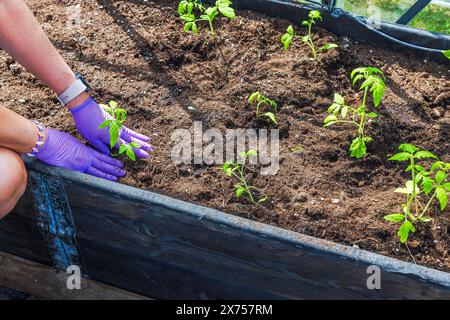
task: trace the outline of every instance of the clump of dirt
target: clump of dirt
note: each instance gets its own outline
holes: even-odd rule
[[[433,152],[450,162],[450,84],[448,67],[401,53],[355,43],[344,37],[337,37],[323,29],[315,28],[316,43],[335,42],[340,48],[322,55],[316,63],[308,58],[308,48],[297,43],[286,53],[282,48],[280,38],[289,22],[249,12],[239,12],[234,21],[222,20],[218,37],[213,38],[203,31],[197,36],[181,32],[182,24],[177,17],[175,1],[139,2],[83,1],[81,8],[83,14],[82,29],[77,33],[67,26],[66,7],[71,1],[29,0],[29,4],[53,42],[73,68],[85,74],[94,88],[97,101],[117,100],[128,110],[128,126],[152,137],[156,150],[148,160],[127,163],[128,174],[121,182],[305,234],[358,247],[408,261],[413,261],[405,246],[399,244],[396,234],[396,226],[383,220],[384,215],[400,210],[401,196],[392,192],[406,180],[403,166],[386,160],[402,142],[414,143]],[[244,200],[233,197],[233,182],[214,165],[175,165],[171,159],[171,135],[176,129],[185,128],[192,132],[194,121],[202,121],[203,129],[216,128],[222,131],[237,128],[271,128],[270,124],[255,120],[254,111],[246,102],[247,95],[256,90],[279,102],[278,125],[271,127],[281,129],[279,172],[273,176],[261,176],[257,167],[250,171],[251,182],[270,198],[270,203],[254,207]],[[387,78],[387,93],[380,107],[380,117],[370,125],[370,134],[374,139],[366,159],[354,160],[349,158],[348,147],[354,132],[346,127],[327,129],[322,127],[322,121],[336,91],[355,103],[361,98],[350,85],[349,74],[355,67],[374,66],[383,70]],[[3,62],[0,68],[1,104],[27,117],[37,119],[49,126],[76,134],[75,127],[66,110],[58,107],[52,93],[2,52]],[[440,213],[434,208],[433,223],[421,225],[411,238],[410,249],[417,263],[450,272],[450,211]],[[289,150],[299,146],[301,152],[294,153]]]

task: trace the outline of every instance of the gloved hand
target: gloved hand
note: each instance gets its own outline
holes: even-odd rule
[[[113,181],[117,181],[119,177],[124,176],[126,172],[122,169],[123,165],[120,161],[98,152],[86,146],[70,135],[63,132],[46,128],[46,138],[45,142],[41,148],[36,154],[36,158],[50,165],[64,168],[88,174]]]
[[[100,129],[98,128],[104,121],[113,118],[105,111],[91,98],[89,98],[82,104],[70,110],[78,130],[85,139],[97,150],[105,154],[110,154],[109,146],[110,142],[109,129],[107,128]],[[138,133],[123,126],[119,138],[119,143],[124,144],[132,142],[136,142],[141,145],[141,149],[133,149],[137,158],[146,158],[150,155],[145,151],[153,151],[153,147],[146,142],[151,139],[148,137]]]

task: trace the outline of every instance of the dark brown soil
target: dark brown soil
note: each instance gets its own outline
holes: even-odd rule
[[[332,41],[339,44],[339,49],[320,56],[318,63],[307,60],[307,47],[296,45],[288,52],[284,52],[279,40],[289,22],[249,12],[240,12],[234,21],[223,21],[219,38],[214,40],[203,33],[197,36],[181,32],[182,24],[177,18],[175,1],[160,1],[143,4],[138,1],[82,1],[83,25],[81,51],[77,34],[67,28],[66,8],[71,1],[29,0],[28,2],[54,43],[74,69],[86,75],[95,89],[96,101],[117,100],[129,110],[128,125],[152,137],[156,150],[148,160],[127,164],[128,174],[121,182],[298,232],[358,247],[408,261],[413,261],[406,247],[398,242],[395,226],[383,220],[382,216],[399,210],[402,197],[392,191],[406,180],[403,166],[385,161],[401,142],[409,142],[433,151],[445,160],[450,162],[450,87],[450,68],[409,55],[355,43],[345,38],[338,38],[324,30],[316,29],[318,43]],[[215,166],[197,165],[175,166],[171,160],[171,133],[178,128],[192,129],[193,120],[202,120],[204,128],[260,128],[266,125],[254,122],[254,111],[246,105],[246,96],[257,89],[280,103],[279,121],[282,134],[280,170],[276,176],[261,176],[256,171],[250,175],[252,183],[271,198],[268,205],[255,207],[233,197],[233,182]],[[374,139],[367,157],[359,161],[349,158],[348,148],[353,132],[348,128],[322,129],[322,121],[335,91],[356,103],[360,97],[352,88],[349,78],[350,70],[362,66],[376,66],[386,73],[388,90],[380,109],[381,116],[370,126],[370,134]],[[1,103],[27,117],[39,119],[47,125],[75,134],[75,129],[67,111],[57,105],[52,93],[1,52],[3,60],[0,70]],[[448,209],[442,213],[434,212],[434,223],[421,225],[411,239],[409,247],[417,263],[450,272],[450,213]],[[289,149],[298,146],[305,148],[301,154],[292,154]],[[195,106],[196,112],[190,112],[187,106]]]

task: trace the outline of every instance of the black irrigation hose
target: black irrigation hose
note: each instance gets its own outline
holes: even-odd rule
[[[359,17],[355,16],[351,14],[347,14],[349,17],[359,24],[379,35],[386,39],[387,39],[397,44],[413,49],[417,50],[422,51],[429,54],[441,54],[442,56],[442,50],[424,47],[405,42],[380,31],[376,29],[369,24],[365,22]]]

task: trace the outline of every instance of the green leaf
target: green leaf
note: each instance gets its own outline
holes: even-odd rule
[[[288,50],[291,43],[292,43],[293,38],[294,37],[289,34],[284,34],[281,39],[281,41],[283,44],[285,50]]]
[[[127,146],[125,145],[120,145],[119,150],[119,154],[124,154],[122,153],[126,152],[127,148]]]
[[[407,152],[412,154],[419,150],[418,148],[411,144],[401,144],[399,147],[400,150]]]
[[[114,115],[115,119],[122,123],[124,120],[125,122],[127,111],[121,108],[116,108],[114,112]]]
[[[444,183],[443,186],[449,193],[450,191],[450,182],[446,182],[448,183]]]
[[[320,11],[316,10],[311,10],[313,11],[310,11],[308,15],[311,20],[315,20],[319,19],[322,20],[322,19]]]
[[[332,114],[328,116],[327,116],[324,121],[325,125],[326,124],[330,122],[335,122],[339,119],[333,114]]]
[[[341,117],[344,119],[346,119],[348,113],[349,107],[344,105],[341,110]]]
[[[294,30],[292,25],[289,25],[286,30],[286,31],[289,35],[294,36]]]
[[[258,203],[263,203],[267,201],[268,199],[268,197],[266,196],[264,196],[258,200]]]
[[[224,16],[230,19],[234,19],[235,17],[235,13],[234,9],[230,7],[228,5],[226,6],[219,6],[218,9]]]
[[[384,88],[382,86],[378,86],[373,90],[372,94],[373,94],[374,103],[375,107],[378,107],[381,102],[382,98],[384,94]]]
[[[434,180],[428,177],[423,177],[422,182],[422,186],[425,193],[428,194],[433,190],[434,186]]]
[[[449,60],[450,58],[450,50],[444,50],[446,51],[442,51],[443,55],[447,57]]]
[[[374,118],[378,117],[378,114],[374,112],[371,112],[366,115],[370,118]]]
[[[438,169],[441,169],[445,167],[445,163],[441,161],[436,161],[431,167],[430,171],[433,172]]]
[[[438,171],[435,175],[436,182],[439,184],[441,184],[446,180],[447,176],[447,174],[446,173],[442,171]]]
[[[135,142],[132,142],[128,144],[131,148],[133,148],[137,149],[141,148],[141,145],[139,143]]]
[[[254,92],[250,95],[248,99],[249,103],[253,103],[257,97],[261,96],[260,95],[260,92],[256,91],[257,92]]]
[[[216,7],[210,7],[206,9],[205,14],[207,16],[208,20],[212,22],[214,20],[218,13],[218,11]]]
[[[276,116],[271,112],[267,112],[263,114],[265,116],[269,118],[273,123],[277,124]]]
[[[319,51],[324,52],[322,51],[327,51],[331,49],[336,48],[339,46],[333,43],[329,43],[319,48]]]
[[[445,189],[442,187],[437,187],[436,190],[436,196],[439,201],[440,205],[440,208],[442,212],[446,207],[448,200],[447,194]]]
[[[338,93],[334,93],[334,102],[340,105],[345,105],[345,101],[343,97],[343,96]]]
[[[404,220],[405,218],[404,214],[396,213],[395,213],[388,215],[384,216],[384,219],[391,222],[400,222]]]
[[[419,151],[413,156],[418,159],[433,158],[438,158],[435,155],[428,151],[425,150]]]
[[[109,128],[110,140],[110,148],[113,149],[118,142],[119,134],[119,130],[118,126],[116,122],[112,121]]]
[[[103,122],[98,128],[98,129],[102,129],[108,127],[112,121],[113,120],[107,120]]]
[[[236,197],[238,197],[238,198],[242,196],[242,195],[245,191],[246,189],[243,187],[239,185],[234,186],[236,187],[235,192]]]
[[[136,161],[136,156],[134,150],[131,148],[127,148],[126,150],[126,154],[132,161]]]
[[[196,18],[195,17],[193,14],[185,14],[179,17],[181,18],[181,19],[186,22],[191,22],[195,21]]]
[[[398,153],[388,159],[390,161],[406,161],[410,159],[412,155],[409,153],[405,152],[401,152],[399,153]]]
[[[366,155],[367,151],[366,150],[366,145],[365,140],[358,137],[353,140],[351,145],[350,148],[350,152],[351,150],[350,156],[355,158],[359,159]]]
[[[413,194],[414,189],[414,185],[412,180],[408,180],[405,184],[405,187],[403,188],[398,188],[393,191],[397,193],[408,194]],[[416,186],[416,194],[420,192],[420,191],[417,185]]]
[[[355,85],[357,81],[363,78],[363,75],[360,74],[358,75],[354,78],[353,79],[353,85]]]
[[[118,103],[116,101],[112,100],[110,101],[108,102],[110,103],[108,103],[111,108],[114,109],[118,107]]]
[[[334,113],[336,115],[339,111],[341,107],[342,106],[336,103],[334,103],[328,108],[327,112],[330,113]]]
[[[257,151],[255,150],[249,150],[245,155],[248,157],[253,156],[257,156]]]
[[[403,224],[401,226],[398,231],[398,235],[400,238],[400,242],[404,243],[407,242],[409,235],[410,232],[414,233],[415,232],[415,228],[409,220],[405,220]]]

